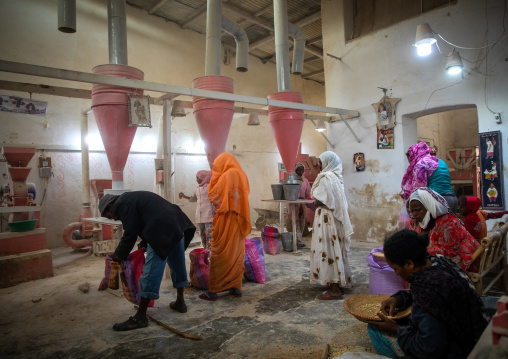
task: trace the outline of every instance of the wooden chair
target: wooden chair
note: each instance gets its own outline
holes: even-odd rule
[[[508,227],[508,215],[505,215],[503,218],[495,223],[491,231],[480,242],[480,246],[473,255],[473,262],[481,256],[480,264],[478,273],[468,272],[467,273],[478,291],[479,295],[483,295],[488,292],[495,283],[500,279],[502,279],[503,292],[507,293],[508,289],[507,251],[506,247]],[[494,275],[492,279],[486,277],[487,274]]]

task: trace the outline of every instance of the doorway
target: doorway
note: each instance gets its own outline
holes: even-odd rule
[[[458,199],[464,196],[478,196],[479,188],[479,177],[477,171],[478,135],[478,115],[476,106],[472,105],[471,106],[455,109],[433,109],[431,113],[416,117],[417,141],[425,141],[431,148],[435,149],[435,155],[444,161],[449,167],[452,187]]]

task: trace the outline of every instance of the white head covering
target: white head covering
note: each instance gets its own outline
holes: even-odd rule
[[[348,206],[346,197],[344,191],[342,172],[342,161],[333,151],[327,151],[318,156],[322,164],[323,170],[319,173],[314,182],[311,191],[311,196],[324,204],[329,209],[333,212],[333,216],[342,224],[343,232],[343,236],[346,240],[346,248],[349,249],[350,237],[354,232],[350,220],[348,213]]]
[[[294,171],[294,179],[298,180],[302,180],[302,179],[305,175],[305,171],[300,177],[296,172],[296,170],[301,167],[305,169],[305,167],[303,163],[299,162],[295,164]]]
[[[339,178],[342,182],[343,181],[342,174],[343,169],[342,168],[342,162],[338,155],[331,151],[326,151],[319,156],[319,158],[322,162],[323,172],[328,171],[335,173]]]
[[[419,223],[420,227],[424,229],[426,228],[429,222],[431,217],[435,219],[445,214],[449,213],[449,207],[448,207],[441,203],[435,198],[428,191],[421,189],[416,189],[411,193],[408,204],[413,200],[417,200],[426,208],[427,212],[422,222]],[[441,196],[440,195],[434,192],[436,196]]]

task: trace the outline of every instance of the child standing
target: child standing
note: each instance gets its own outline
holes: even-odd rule
[[[200,232],[203,248],[210,250],[212,234],[212,223],[214,215],[214,207],[210,202],[208,196],[208,189],[212,173],[211,171],[202,170],[197,172],[196,179],[198,186],[192,196],[187,196],[182,192],[179,193],[179,197],[187,199],[191,202],[197,202],[196,213],[195,219],[198,225]]]

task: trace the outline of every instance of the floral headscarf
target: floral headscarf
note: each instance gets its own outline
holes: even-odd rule
[[[439,164],[439,161],[437,157],[431,155],[432,151],[424,141],[409,147],[407,154],[408,156],[409,165],[403,177],[401,185],[403,198],[407,200],[416,187],[427,187],[428,180],[432,174],[437,168]]]
[[[212,176],[212,171],[211,171],[202,170],[197,172],[196,177],[201,180],[201,183],[198,185],[201,187],[207,184],[209,184]]]

